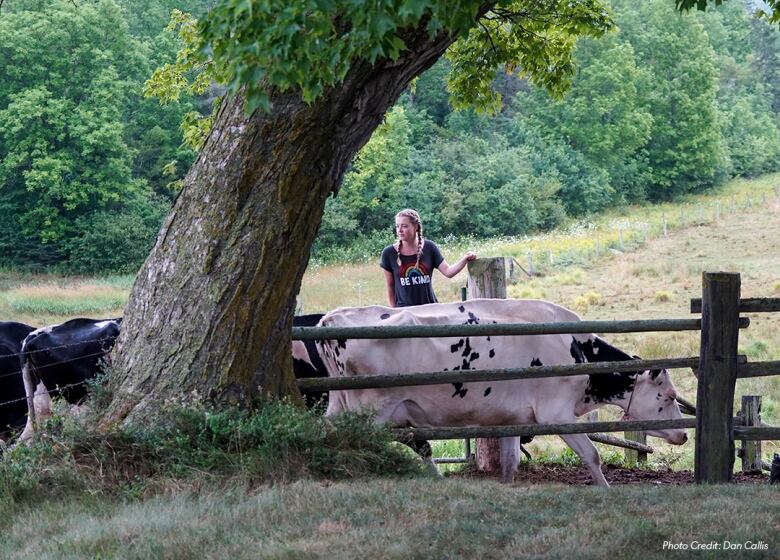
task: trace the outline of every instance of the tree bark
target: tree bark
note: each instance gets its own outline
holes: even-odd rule
[[[126,308],[122,331],[113,354],[112,402],[103,419],[103,426],[146,419],[161,401],[171,398],[245,407],[257,393],[274,396],[297,395],[292,372],[290,334],[295,301],[328,195],[337,190],[348,165],[411,80],[433,64],[455,39],[443,33],[429,37],[424,22],[404,35],[408,49],[396,61],[356,62],[342,83],[330,89],[310,106],[297,94],[271,91],[272,111],[245,115],[243,95],[225,99],[202,151],[186,177],[184,187],[161,230],[153,250],[138,275]]]

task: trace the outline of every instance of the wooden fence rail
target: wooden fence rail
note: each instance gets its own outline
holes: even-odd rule
[[[565,334],[659,332],[668,331],[701,331],[701,319],[660,319],[654,320],[603,321],[503,324],[443,325],[409,326],[316,327],[292,327],[292,340],[380,339],[401,338],[423,338],[477,336],[499,336]],[[739,328],[747,328],[750,322],[747,317],[739,319]]]
[[[314,391],[383,388],[405,386],[433,385],[448,383],[498,381],[573,376],[591,374],[608,374],[618,371],[642,371],[650,369],[675,368],[699,368],[699,357],[610,362],[600,362],[565,365],[537,366],[524,368],[456,371],[444,371],[343,377],[298,379],[296,382],[300,390]],[[746,361],[745,356],[740,356],[739,361]]]
[[[768,376],[780,375],[780,361],[767,361],[763,362],[738,363],[737,368],[737,378],[744,378]]]
[[[780,298],[743,298],[739,300],[738,309],[739,313],[777,312],[780,312]],[[695,298],[691,300],[691,313],[701,313],[702,309],[702,298]]]
[[[522,436],[531,436],[630,431],[694,428],[696,424],[696,418],[685,418],[670,420],[642,420],[583,422],[560,424],[542,424],[491,426],[425,428],[401,428],[393,430],[399,440],[407,438],[432,440],[443,439],[459,439],[469,437],[491,437],[496,438]]]
[[[497,438],[523,436],[561,435],[586,433],[680,429],[695,428],[697,421],[694,417],[671,420],[643,420],[588,422],[582,422],[563,424],[539,424],[495,426],[421,428],[398,428],[393,430],[399,442],[416,439],[435,440],[444,440],[482,437]],[[739,440],[769,440],[780,439],[780,427],[755,427],[741,426],[742,421],[741,417],[732,417],[733,427],[732,438]]]

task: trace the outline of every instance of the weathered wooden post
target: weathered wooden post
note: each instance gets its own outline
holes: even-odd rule
[[[731,481],[735,450],[733,435],[733,402],[737,371],[738,328],[740,289],[740,275],[733,273],[705,273],[703,277],[702,314],[700,360],[698,379],[695,454],[695,482],[700,483],[722,483]]]
[[[741,444],[740,455],[742,463],[742,472],[761,472],[762,468],[762,457],[761,440],[742,440]],[[744,426],[761,426],[760,412],[761,404],[761,396],[742,396],[741,401],[741,415]]]
[[[665,213],[662,214],[663,230],[663,236],[666,237],[668,236],[668,227],[666,215]]]
[[[686,224],[685,219],[684,209],[681,205],[680,210],[680,220],[681,228],[685,228]]]
[[[627,463],[632,464],[638,463],[644,465],[647,461],[647,453],[643,451],[626,448],[625,451],[625,458]],[[641,431],[628,431],[624,433],[624,439],[636,442],[647,445],[647,437],[645,432]]]
[[[477,259],[468,263],[468,291],[469,299],[480,298],[492,298],[503,299],[507,298],[506,281],[506,259],[502,257]],[[499,438],[477,438],[476,443],[476,465],[478,471],[494,475],[501,474]],[[529,265],[531,263],[529,251]]]

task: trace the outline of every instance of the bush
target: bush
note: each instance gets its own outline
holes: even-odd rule
[[[404,475],[425,473],[424,465],[401,446],[393,443],[390,429],[375,425],[367,414],[344,414],[332,419],[281,401],[264,401],[252,412],[231,409],[219,411],[168,405],[159,415],[160,421],[102,434],[84,421],[57,415],[45,425],[35,442],[29,446],[19,446],[8,452],[0,463],[0,503],[33,499],[44,492],[47,496],[83,491],[140,494],[165,480],[215,480],[237,478],[250,483],[287,481],[304,477],[340,479],[374,475]]]
[[[90,215],[79,222],[80,235],[69,239],[63,243],[63,251],[67,258],[65,265],[67,272],[83,274],[116,273],[135,273],[143,263],[153,246],[162,222],[169,209],[169,202],[154,197],[150,200],[139,200],[117,213],[102,211]]]

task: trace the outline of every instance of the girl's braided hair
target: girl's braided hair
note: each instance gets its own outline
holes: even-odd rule
[[[413,225],[415,225],[417,229],[416,235],[417,239],[417,257],[416,268],[420,268],[419,267],[424,245],[423,230],[420,216],[418,212],[412,209],[404,209],[396,214],[395,218],[406,217],[410,219]],[[401,265],[401,253],[402,241],[398,238],[393,245],[397,253],[397,263],[400,268]]]

